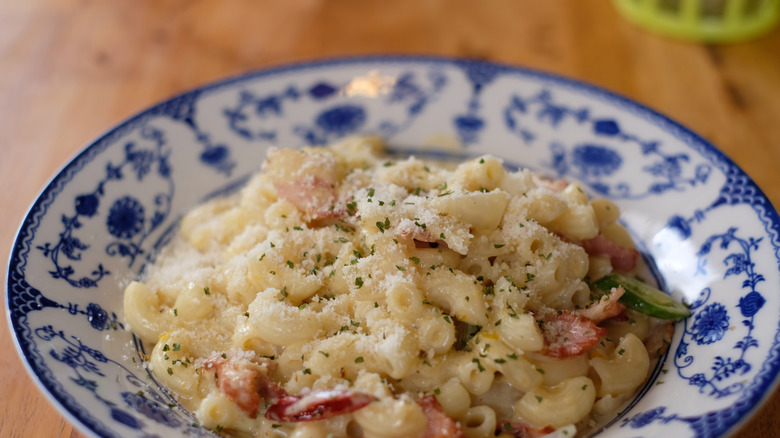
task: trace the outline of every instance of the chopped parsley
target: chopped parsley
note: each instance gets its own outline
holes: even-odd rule
[[[385,218],[384,222],[377,221],[376,224],[377,228],[383,233],[390,228],[390,223],[389,218],[385,217]]]

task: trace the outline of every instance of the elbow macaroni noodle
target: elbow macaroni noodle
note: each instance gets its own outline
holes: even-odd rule
[[[616,410],[645,380],[653,358],[643,343],[659,322],[631,312],[631,323],[607,321],[600,344],[567,358],[550,354],[544,316],[576,311],[593,302],[585,277],[611,273],[610,257],[588,254],[580,242],[601,235],[617,244],[633,249],[629,234],[619,223],[619,208],[609,201],[589,199],[575,182],[562,189],[523,170],[509,173],[499,159],[484,156],[456,165],[383,157],[381,141],[358,137],[326,148],[270,151],[262,170],[238,194],[201,205],[183,218],[179,234],[142,279],[126,286],[123,309],[129,326],[144,343],[155,345],[146,363],[157,379],[174,393],[205,427],[240,436],[335,437],[422,437],[436,416],[419,401],[425,394],[435,396],[435,408],[467,437],[498,436],[508,424],[523,424],[541,430],[585,428],[608,407]],[[265,412],[278,399],[269,388],[297,397],[335,389],[371,395],[368,405],[310,421],[279,421]]]

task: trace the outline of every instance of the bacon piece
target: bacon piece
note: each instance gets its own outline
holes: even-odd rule
[[[596,256],[609,256],[612,265],[614,269],[620,272],[625,272],[629,271],[635,267],[639,254],[636,249],[623,246],[616,243],[608,239],[602,234],[598,234],[596,237],[582,241],[582,246],[589,255]]]
[[[365,406],[374,401],[374,396],[365,393],[343,390],[324,390],[322,391],[313,391],[303,396],[288,396],[281,399],[269,407],[265,414],[265,418],[276,421],[292,422],[315,421],[353,412]]]
[[[504,421],[498,424],[495,433],[497,435],[506,432],[510,434],[515,438],[540,438],[555,431],[555,429],[551,426],[547,426],[541,429],[535,429],[525,423]]]
[[[580,309],[575,312],[590,319],[595,323],[598,323],[607,319],[615,317],[623,313],[626,306],[618,302],[619,298],[626,292],[622,287],[615,287],[607,294],[602,296],[600,300],[590,305],[584,309]]]
[[[256,418],[257,412],[261,398],[259,393],[258,380],[258,372],[246,366],[242,366],[235,362],[222,359],[222,360],[211,358],[205,362],[205,370],[216,369],[217,381],[219,390],[235,402],[239,408],[252,418]]]
[[[252,418],[256,418],[261,400],[273,401],[286,396],[286,392],[279,385],[264,374],[262,367],[247,360],[237,360],[233,355],[224,357],[216,355],[204,362],[204,369],[209,370],[214,369],[216,373],[218,389],[236,403],[239,408]]]
[[[551,312],[545,314],[541,324],[545,345],[542,354],[552,357],[563,358],[580,355],[592,347],[606,334],[607,330],[598,326],[587,317],[569,311]]]
[[[458,423],[443,412],[441,406],[434,396],[428,395],[417,401],[422,408],[424,414],[427,420],[427,428],[423,438],[447,438],[451,437],[458,438],[463,438],[464,435]]]
[[[342,216],[347,212],[343,205],[336,205],[336,192],[333,184],[323,179],[312,176],[308,176],[303,178],[287,182],[276,183],[275,187],[278,197],[288,201],[305,213],[308,221],[312,221],[333,218]]]

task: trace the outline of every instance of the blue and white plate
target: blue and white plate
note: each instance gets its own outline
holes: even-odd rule
[[[421,151],[468,156],[490,153],[551,176],[581,180],[593,196],[608,197],[619,205],[647,260],[654,262],[661,282],[673,295],[690,303],[694,315],[678,324],[672,346],[632,404],[598,434],[604,437],[722,437],[734,432],[773,390],[778,376],[780,301],[780,218],[754,182],[721,152],[685,127],[631,101],[591,86],[543,73],[489,63],[447,59],[378,57],[317,62],[260,71],[204,87],[160,103],[114,128],[70,161],[42,192],[22,224],[12,251],[7,278],[7,307],[18,348],[36,382],[70,420],[95,436],[212,436],[142,369],[137,344],[123,326],[122,289],[170,238],[182,213],[204,199],[236,189],[260,165],[268,146],[324,145],[349,135],[368,133],[384,136],[396,152]]]

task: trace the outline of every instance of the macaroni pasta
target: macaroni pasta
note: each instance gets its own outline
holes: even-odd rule
[[[588,429],[609,409],[616,410],[644,382],[657,351],[649,351],[645,344],[655,333],[670,333],[670,324],[621,307],[618,287],[605,297],[594,296],[586,279],[619,271],[634,273],[637,256],[613,202],[589,199],[578,184],[546,180],[524,170],[509,173],[498,159],[484,155],[456,165],[385,157],[380,140],[356,137],[326,148],[271,149],[262,169],[238,194],[201,205],[183,218],[178,237],[160,255],[141,281],[134,282],[125,289],[124,310],[129,327],[148,345],[154,344],[146,366],[206,427],[235,436],[324,437],[364,437],[513,436]]]

